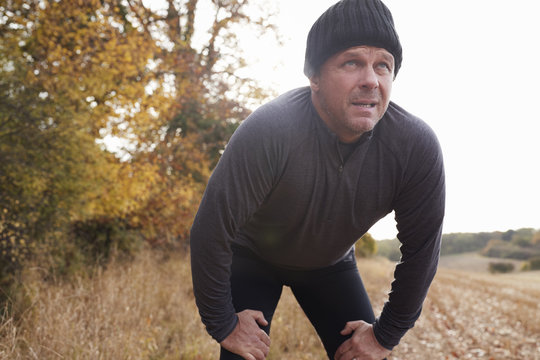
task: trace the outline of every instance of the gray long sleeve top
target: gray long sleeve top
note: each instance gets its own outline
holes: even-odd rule
[[[220,342],[236,327],[237,318],[232,304],[229,278],[232,258],[231,242],[247,247],[275,266],[293,269],[314,269],[337,263],[370,227],[393,210],[395,214],[402,257],[396,267],[389,297],[374,325],[375,337],[388,350],[395,346],[420,315],[422,304],[435,273],[438,261],[445,199],[444,169],[440,146],[432,130],[422,121],[391,102],[386,113],[371,132],[364,134],[345,162],[340,152],[338,137],[329,130],[312,105],[310,87],[293,90],[262,106],[246,119],[233,135],[210,179],[191,230],[191,256],[194,292],[201,317],[210,335]]]

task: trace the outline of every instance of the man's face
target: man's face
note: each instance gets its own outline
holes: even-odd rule
[[[313,103],[319,114],[328,127],[344,142],[354,142],[365,132],[372,130],[385,113],[389,104],[394,72],[394,58],[387,50],[369,46],[359,46],[350,48],[336,54],[327,60],[321,67],[318,73],[310,79]]]

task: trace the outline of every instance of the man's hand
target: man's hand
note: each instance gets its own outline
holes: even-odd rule
[[[232,333],[221,342],[221,346],[229,351],[239,355],[248,360],[264,360],[269,353],[270,339],[267,333],[258,326],[267,326],[268,324],[262,312],[253,310],[245,310],[238,313],[238,322]]]
[[[335,360],[379,360],[383,359],[391,353],[391,351],[381,346],[376,339],[374,334],[372,325],[361,320],[348,322],[341,332],[342,335],[348,335],[353,333],[352,337],[344,342],[337,350],[335,356]]]

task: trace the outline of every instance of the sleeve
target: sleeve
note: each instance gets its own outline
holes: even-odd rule
[[[230,245],[237,232],[260,206],[272,188],[275,170],[275,154],[272,149],[272,143],[266,130],[261,128],[261,122],[252,121],[253,113],[250,118],[246,119],[233,135],[214,171],[210,178],[190,232],[191,262],[193,287],[196,301],[202,321],[205,325],[208,332],[219,343],[228,336],[236,326],[237,318],[232,302],[230,286],[230,269],[232,261],[232,253]]]
[[[416,141],[406,161],[403,182],[394,205],[401,255],[400,261],[396,267],[389,297],[374,325],[374,333],[380,344],[390,350],[397,345],[408,329],[413,327],[421,312],[423,302],[436,272],[438,263],[445,205],[445,178],[442,154],[437,138],[430,128],[425,125],[420,134],[420,140]]]

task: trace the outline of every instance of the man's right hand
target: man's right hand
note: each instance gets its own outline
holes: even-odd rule
[[[270,339],[268,335],[265,331],[261,329],[259,325],[265,326],[269,325],[262,312],[253,310],[245,310],[238,313],[238,322],[233,332],[220,343],[221,346],[229,351],[239,355],[248,360],[264,360],[269,353]]]

